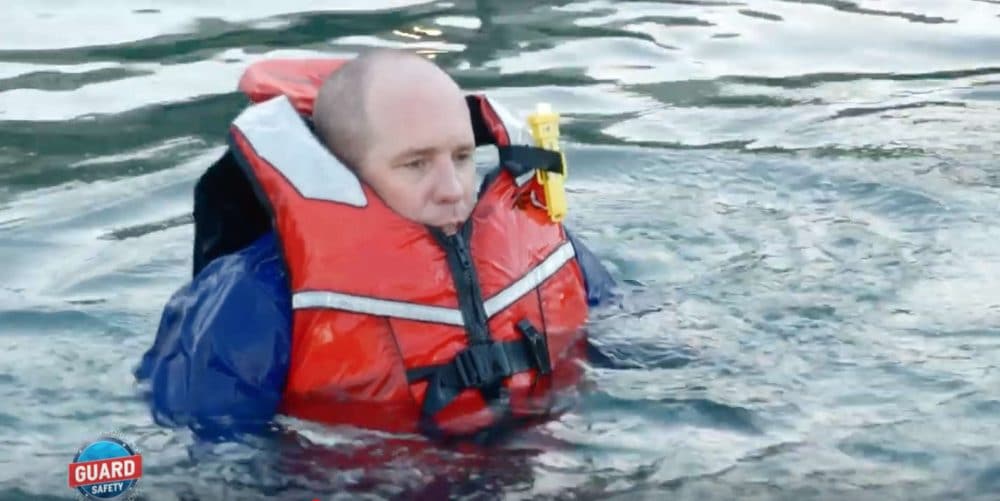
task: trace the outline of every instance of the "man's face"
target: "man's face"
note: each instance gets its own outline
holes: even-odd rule
[[[403,217],[422,224],[439,227],[451,234],[468,218],[474,205],[475,192],[474,137],[470,122],[468,109],[458,88],[448,89],[429,81],[409,85],[406,91],[398,92],[391,89],[374,90],[368,103],[370,141],[366,153],[358,168],[359,177],[374,189],[387,205]]]

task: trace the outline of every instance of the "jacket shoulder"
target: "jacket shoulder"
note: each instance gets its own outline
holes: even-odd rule
[[[289,360],[291,313],[283,269],[271,235],[266,235],[246,248],[213,260],[189,283],[174,294],[165,306],[153,345],[143,356],[135,371],[135,377],[141,383],[155,420],[158,424],[170,426],[189,426],[200,435],[216,437],[242,430],[258,429],[272,419],[279,405]]]
[[[565,232],[574,249],[576,259],[584,279],[588,304],[593,307],[606,305],[616,297],[616,283],[611,274],[601,262],[598,256],[587,247],[581,238],[575,235],[564,227]]]

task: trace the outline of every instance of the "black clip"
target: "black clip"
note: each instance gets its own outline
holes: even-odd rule
[[[500,344],[493,342],[486,344],[480,344],[472,345],[455,356],[455,367],[459,377],[459,381],[464,388],[479,388],[493,384],[499,380],[512,374],[512,368],[506,352]]]
[[[518,322],[517,326],[524,336],[527,342],[528,350],[534,362],[539,375],[546,375],[552,373],[551,363],[546,338],[526,318]]]

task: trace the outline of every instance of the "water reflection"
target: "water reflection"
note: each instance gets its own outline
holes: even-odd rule
[[[1000,353],[994,329],[1000,322],[997,239],[1000,58],[999,3],[989,0],[561,2],[501,1],[367,2],[379,12],[333,12],[328,2],[143,4],[103,0],[96,6],[14,5],[0,51],[0,257],[5,266],[0,305],[0,401],[21,403],[0,410],[10,477],[38,479],[11,492],[26,499],[46,499],[65,488],[65,460],[91,433],[120,425],[149,451],[149,499],[369,497],[380,498],[620,498],[989,499],[997,484],[995,411]],[[466,89],[491,92],[520,115],[545,100],[563,114],[570,168],[570,224],[606,261],[628,291],[623,306],[595,313],[588,397],[570,413],[488,452],[431,446],[419,440],[299,428],[249,444],[195,444],[187,434],[152,427],[145,407],[133,398],[129,370],[152,336],[162,303],[190,272],[190,193],[192,182],[219,150],[227,123],[246,102],[234,86],[245,65],[260,58],[351,55],[359,47],[389,45],[422,50],[450,71]]]

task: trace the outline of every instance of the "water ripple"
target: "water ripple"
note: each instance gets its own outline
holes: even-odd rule
[[[350,1],[289,0],[280,4],[226,0],[210,3],[101,1],[76,5],[12,4],[0,56],[0,402],[0,434],[6,478],[33,478],[31,484],[0,482],[8,498],[40,501],[65,491],[65,464],[81,443],[110,428],[122,429],[142,445],[149,499],[467,498],[472,499],[991,499],[999,484],[996,415],[1000,403],[1000,288],[988,278],[1000,275],[997,151],[1000,145],[998,0],[570,1]],[[164,301],[190,275],[191,189],[201,170],[219,155],[228,123],[247,101],[234,88],[246,64],[270,57],[347,56],[364,47],[410,48],[443,65],[465,89],[489,92],[520,117],[544,100],[561,113],[570,168],[568,225],[596,251],[623,285],[623,303],[594,313],[588,384],[578,407],[494,450],[475,451],[434,447],[416,439],[290,425],[280,436],[242,444],[198,444],[185,431],[156,427],[132,385],[130,370],[152,338]]]
[[[894,17],[898,17],[911,22],[932,24],[949,23],[956,23],[957,19],[947,19],[940,17],[907,12],[878,10],[860,7],[857,3],[843,0],[780,0],[782,1],[827,6],[839,11],[861,14]]]

